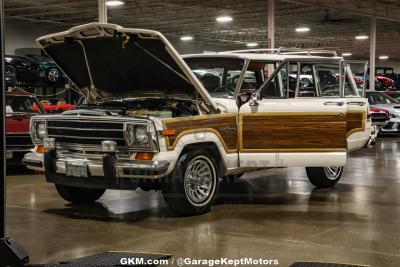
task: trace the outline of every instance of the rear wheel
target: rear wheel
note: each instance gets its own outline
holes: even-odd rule
[[[331,187],[335,185],[340,179],[342,175],[343,171],[343,167],[307,167],[306,169],[307,175],[310,181],[314,186],[319,187]]]
[[[55,186],[60,196],[64,199],[69,202],[78,204],[83,203],[90,203],[94,202],[100,198],[104,193],[106,189],[99,189],[85,188],[69,186],[57,184],[55,184]]]
[[[173,171],[169,176],[165,178],[162,184],[162,190],[164,198],[171,210],[172,210],[179,215],[188,216],[200,214],[207,212],[212,205],[218,190],[218,181],[219,183],[217,165],[212,154],[208,151],[203,149],[197,149],[195,150],[189,151],[181,155]]]

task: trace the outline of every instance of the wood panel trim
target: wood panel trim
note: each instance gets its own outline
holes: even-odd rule
[[[165,136],[167,150],[171,150],[175,149],[176,145],[177,145],[179,140],[184,136],[188,134],[203,132],[207,132],[215,134],[218,138],[225,149],[226,153],[238,153],[238,140],[236,135],[236,148],[229,148],[225,141],[220,132],[213,128],[205,127],[198,127],[200,128],[189,129],[181,131],[176,137],[172,145],[170,143],[170,137]],[[168,124],[183,122],[187,122],[189,123],[195,121],[199,121],[204,120],[206,121],[214,119],[222,119],[227,118],[234,119],[235,123],[234,127],[236,128],[236,132],[238,132],[237,123],[237,115],[233,113],[227,114],[222,114],[202,115],[190,117],[184,117],[167,119],[163,119],[162,121],[164,129],[169,129]],[[170,127],[171,130],[175,127]]]
[[[267,153],[274,152],[278,153],[280,152],[284,153],[307,152],[346,152],[346,148],[342,147],[334,148],[280,148],[266,149],[260,148],[262,149],[252,148],[244,148],[243,143],[244,145],[243,138],[243,116],[250,117],[255,117],[260,116],[264,117],[273,116],[325,116],[329,115],[343,117],[343,122],[347,123],[346,118],[346,114],[341,112],[258,112],[256,113],[245,113],[239,114],[239,151],[245,153],[263,153],[263,152]]]
[[[347,137],[348,137],[352,134],[356,132],[361,132],[365,131],[366,125],[367,116],[365,111],[351,110],[350,110],[346,113],[349,114],[362,114],[362,120],[361,127],[348,129],[347,133]],[[349,122],[349,116],[347,116],[347,125]]]
[[[184,136],[188,134],[203,132],[211,132],[217,136],[227,153],[234,153],[238,152],[249,153],[260,153],[264,152],[269,153],[274,152],[278,153],[281,152],[285,153],[296,152],[345,152],[347,148],[298,148],[288,149],[284,148],[278,149],[247,149],[243,147],[243,116],[254,116],[313,116],[311,115],[320,116],[332,115],[335,116],[343,116],[343,118],[346,122],[346,128],[348,121],[347,113],[355,114],[362,114],[362,127],[354,128],[346,132],[346,137],[356,132],[363,131],[365,130],[366,118],[366,112],[362,111],[349,111],[346,113],[336,112],[320,112],[322,113],[314,112],[268,112],[246,113],[237,115],[233,113],[227,114],[221,114],[203,115],[191,117],[187,117],[164,119],[162,121],[164,129],[168,129],[168,123],[191,121],[206,120],[222,118],[237,118],[237,133],[238,139],[237,148],[233,149],[228,147],[224,139],[218,131],[215,128],[201,127],[193,129],[184,130],[177,135],[172,146],[170,143],[169,137],[166,135],[166,142],[167,150],[174,150],[179,140]]]
[[[167,150],[173,150],[176,146],[180,138],[181,138],[185,135],[194,133],[205,132],[210,132],[215,134],[218,138],[222,144],[224,148],[227,153],[235,153],[239,150],[235,149],[229,149],[226,144],[223,138],[218,131],[212,128],[196,128],[198,129],[186,130],[185,130],[180,133],[179,133],[174,142],[173,145],[170,145],[169,138],[168,136],[165,137],[166,139]]]

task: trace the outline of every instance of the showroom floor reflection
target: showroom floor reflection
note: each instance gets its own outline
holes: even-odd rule
[[[16,238],[28,251],[32,262],[52,262],[112,250],[125,250],[137,252],[155,252],[170,253],[177,257],[215,258],[224,257],[236,258],[249,257],[276,258],[282,267],[297,261],[310,261],[317,260],[364,264],[376,266],[399,266],[400,262],[400,162],[399,139],[395,137],[386,137],[372,149],[363,149],[351,154],[344,175],[338,185],[331,189],[314,189],[308,181],[303,168],[277,169],[246,174],[239,182],[222,184],[216,203],[211,212],[201,216],[181,218],[175,217],[167,208],[159,192],[127,191],[108,191],[95,205],[68,205],[59,197],[51,184],[46,184],[42,175],[18,174],[14,171],[8,176],[7,211],[8,235]]]

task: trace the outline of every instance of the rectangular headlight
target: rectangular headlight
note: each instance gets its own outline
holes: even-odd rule
[[[47,122],[43,120],[35,120],[33,119],[31,123],[31,136],[34,143],[42,143],[43,141],[43,139],[47,137]]]
[[[158,146],[156,134],[154,127],[151,123],[133,123],[127,122],[125,125],[125,132],[124,136],[125,142],[128,148],[131,148],[137,150],[156,150]]]

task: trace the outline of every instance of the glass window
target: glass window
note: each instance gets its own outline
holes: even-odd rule
[[[391,103],[399,104],[400,102],[394,99],[389,96],[382,93],[376,92],[367,92],[367,96],[369,104],[373,105],[380,104],[393,104]]]
[[[339,65],[337,64],[317,64],[315,65],[316,73],[318,78],[320,90],[320,96],[323,97],[339,97],[340,95],[340,90],[339,69]]]
[[[283,98],[287,96],[284,92],[284,87],[285,89],[283,78],[287,75],[287,71],[286,64],[285,65],[281,67],[281,69],[277,72],[275,74],[272,78],[267,78],[270,72],[273,72],[271,66],[267,72],[265,72],[265,78],[266,80],[271,79],[266,83],[265,83],[261,89],[260,93],[263,98]],[[268,64],[266,67],[268,68]]]
[[[7,95],[6,98],[7,113],[40,113],[41,111],[39,107],[38,103],[34,97],[27,96]]]
[[[313,64],[307,64],[302,63],[300,66],[299,86],[299,90],[297,94],[298,97],[316,97],[318,96],[315,84],[315,81],[313,73]],[[294,78],[299,78],[297,77],[298,73],[294,74]]]
[[[282,75],[282,79],[284,90],[284,94],[286,97],[289,93],[289,98],[294,98],[295,96],[296,89],[297,85],[297,64],[289,64],[289,72],[288,70],[288,66],[286,63],[281,70]]]
[[[199,80],[212,97],[222,97],[222,98],[234,96],[237,85],[245,63],[245,59],[236,58],[214,57],[199,57],[197,58],[193,57],[184,59]],[[247,81],[251,85],[252,78],[251,73],[247,74]]]
[[[240,92],[242,93],[251,92],[261,87],[266,80],[268,79],[268,75],[274,71],[277,64],[276,62],[269,62],[251,61],[248,67],[244,77]]]

